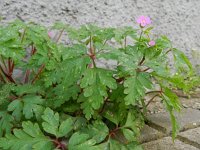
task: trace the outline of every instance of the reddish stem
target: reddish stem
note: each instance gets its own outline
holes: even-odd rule
[[[33,84],[38,78],[41,73],[45,67],[44,63],[39,69],[38,72],[33,79],[31,83]]]
[[[141,61],[140,61],[138,65],[142,65],[145,60],[145,56],[144,55]]]
[[[153,101],[155,97],[159,96],[159,94],[157,94],[151,98],[146,105],[147,108],[149,104]]]
[[[90,54],[89,55],[92,61],[94,69],[95,67],[96,69],[96,65],[95,61],[96,57],[94,47],[92,45],[92,38],[90,35],[89,49]]]
[[[28,83],[29,78],[30,74],[30,70],[27,70],[25,74],[24,81],[24,83]]]
[[[151,68],[147,68],[143,70],[140,72],[145,72],[149,70]]]
[[[61,148],[61,150],[67,150],[66,145],[61,142],[57,139],[53,140],[53,141],[56,146],[56,148]]]
[[[8,61],[8,69],[9,73],[8,73],[9,75],[12,71],[11,64],[11,58],[9,58]]]
[[[145,94],[158,93],[162,93],[162,90],[156,90],[154,91],[150,91],[145,93]]]
[[[28,71],[27,69],[24,77],[24,83],[27,83],[29,79],[30,75],[30,71],[31,72],[29,68]],[[35,54],[36,50],[33,44],[32,45],[31,56],[33,56]]]
[[[116,127],[116,128],[112,130],[109,132],[109,136],[111,136],[112,138],[113,135],[116,136],[116,132],[122,128],[120,127]]]
[[[56,44],[58,42],[62,35],[64,31],[64,29],[62,29],[56,41]]]
[[[8,80],[9,81],[15,83],[16,83],[14,79],[13,79],[11,75],[4,71],[4,70],[0,64],[0,69],[1,71]]]

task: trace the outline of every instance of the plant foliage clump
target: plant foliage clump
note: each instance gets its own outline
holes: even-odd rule
[[[180,111],[181,105],[173,89],[180,89],[187,92],[192,88],[192,82],[188,82],[194,74],[193,68],[187,57],[180,51],[172,47],[171,41],[165,36],[161,36],[152,43],[150,38],[152,27],[141,27],[135,30],[131,27],[111,28],[104,28],[93,25],[84,25],[77,29],[61,23],[55,24],[51,29],[58,30],[59,35],[53,38],[48,35],[48,31],[45,27],[31,23],[27,24],[19,21],[15,21],[7,25],[0,26],[0,137],[0,145],[1,149],[10,150],[56,150],[60,149],[65,150],[100,150],[104,149],[113,150],[137,150],[142,148],[137,143],[141,128],[145,122],[145,117],[148,104],[144,99],[147,94],[154,93],[153,97],[160,97],[171,117],[173,131],[172,135],[174,139],[178,130],[178,125],[174,113],[176,111]],[[115,62],[114,66],[110,68],[101,67],[98,62],[100,60],[109,61],[111,60]],[[69,44],[64,44],[58,40],[64,32],[70,40]],[[169,53],[173,58],[173,63],[170,62]],[[131,41],[129,45],[127,41]]]

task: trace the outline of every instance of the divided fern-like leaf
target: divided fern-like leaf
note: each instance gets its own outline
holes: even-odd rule
[[[137,104],[137,101],[141,99],[140,98],[144,96],[145,94],[146,89],[150,89],[152,88],[152,84],[150,80],[150,77],[148,73],[139,73],[134,76],[130,77],[129,77],[125,80],[124,85],[126,87],[124,91],[125,95],[126,93],[127,95],[124,100],[125,100],[126,104],[128,105],[132,104],[133,105]]]
[[[27,122],[23,122],[22,125],[23,129],[14,129],[13,131],[13,135],[11,134],[5,134],[7,135],[3,138],[0,138],[0,147],[5,150],[26,150],[30,149],[37,150],[52,150],[54,146],[50,138],[44,135],[40,129],[37,123],[33,124],[32,122],[28,121]]]
[[[108,96],[107,91],[107,87],[109,87],[111,89],[115,89],[117,86],[115,81],[112,76],[111,72],[107,71],[103,69],[98,68],[94,68],[92,69],[88,69],[85,71],[83,79],[81,81],[81,88],[85,89],[84,90],[84,96],[88,99],[84,101],[82,105],[83,110],[85,114],[88,119],[93,115],[92,111],[87,111],[87,109],[92,109],[96,110],[100,108],[103,103],[105,97]]]
[[[14,117],[5,111],[0,111],[0,137],[1,137],[5,134],[7,134],[11,133],[11,130],[13,126],[14,122]]]
[[[69,118],[64,121],[60,123],[59,115],[56,111],[55,115],[52,109],[48,108],[44,111],[44,116],[43,114],[42,119],[45,121],[42,124],[43,127],[46,132],[52,134],[56,136],[57,138],[62,137],[68,134],[73,128],[73,120],[70,118]]]

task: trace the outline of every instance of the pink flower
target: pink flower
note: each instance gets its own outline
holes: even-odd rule
[[[141,27],[145,27],[147,25],[151,24],[151,20],[150,17],[145,16],[141,16],[139,17],[138,17],[136,21],[137,21],[138,25],[139,23]]]
[[[53,33],[54,32],[50,31],[48,33],[49,38],[53,38]]]
[[[150,45],[148,46],[154,46],[156,44],[155,41],[151,40],[148,44]]]

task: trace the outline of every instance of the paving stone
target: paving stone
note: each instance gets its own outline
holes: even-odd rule
[[[194,128],[200,126],[200,111],[198,110],[187,108],[189,109],[183,109],[180,113],[176,113],[177,120],[180,126],[180,131],[185,131],[185,130]],[[169,113],[165,112],[162,113],[154,114],[149,115],[148,118],[150,121],[150,126],[154,126],[154,128],[157,128],[168,134],[171,133],[172,129],[171,124]]]
[[[145,149],[143,150],[199,150],[199,149],[191,145],[187,144],[186,144],[182,142],[177,139],[176,139],[174,143],[173,142],[171,138],[172,137],[166,137],[155,141],[153,141],[146,143],[142,144],[143,148]]]
[[[165,135],[161,132],[159,132],[159,131],[152,128],[147,125],[146,124],[142,130],[141,129],[141,134],[139,138],[139,142],[141,143],[148,142],[154,140],[156,140],[164,136]]]
[[[184,142],[194,146],[200,149],[200,127],[197,128],[188,130],[184,132],[179,133],[178,135],[178,139]]]

